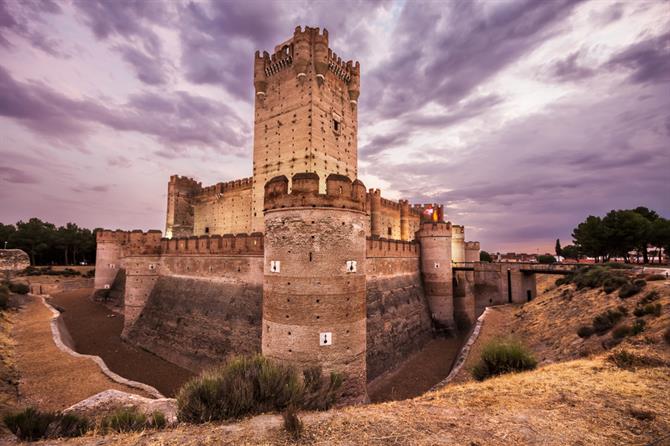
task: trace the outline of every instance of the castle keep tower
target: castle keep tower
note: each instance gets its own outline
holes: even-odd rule
[[[440,220],[433,222],[422,222],[420,229],[416,234],[421,244],[421,269],[426,295],[433,319],[440,328],[450,331],[455,329],[452,277],[453,276],[451,251],[452,247],[452,224]]]
[[[167,238],[180,237],[187,237],[193,235],[194,223],[194,215],[193,196],[202,189],[202,184],[186,177],[181,177],[177,175],[170,176],[168,187],[166,227],[165,235]]]
[[[297,27],[292,38],[277,46],[273,54],[256,52],[254,64],[255,109],[252,207],[251,211],[252,231],[264,232],[263,215],[264,185],[273,177],[283,175],[290,178],[297,172],[314,172],[321,178],[318,190],[325,192],[325,179],[332,173],[344,175],[354,179],[357,175],[357,104],[360,88],[360,65],[351,61],[345,62],[328,48],[328,30]]]
[[[326,194],[319,194],[319,176],[314,173],[299,173],[292,177],[293,189],[288,193],[289,181],[285,176],[275,177],[265,185],[265,257],[263,295],[262,352],[264,356],[293,364],[300,369],[312,366],[322,366],[325,372],[336,371],[345,374],[344,395],[350,401],[366,401],[366,226],[369,222],[366,212],[366,192],[364,184],[357,180],[352,183],[347,177],[331,174],[326,180]]]

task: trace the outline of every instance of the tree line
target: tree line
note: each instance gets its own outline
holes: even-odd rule
[[[634,209],[622,210],[612,210],[603,217],[590,215],[572,231],[573,245],[561,247],[560,240],[556,240],[556,254],[569,259],[578,259],[585,256],[594,258],[598,261],[606,262],[613,258],[621,258],[628,264],[631,260],[631,253],[635,253],[635,258],[642,257],[644,264],[654,260],[660,263],[662,252],[670,253],[670,220],[662,217],[655,211],[643,207],[638,207]],[[650,255],[649,250],[654,247]]]
[[[94,265],[96,248],[95,229],[80,228],[77,224],[71,223],[58,227],[51,223],[43,221],[37,218],[32,218],[26,222],[20,221],[15,224],[6,224],[0,223],[0,249],[20,249],[29,254],[32,265],[50,265],[54,264],[75,265],[83,262]]]

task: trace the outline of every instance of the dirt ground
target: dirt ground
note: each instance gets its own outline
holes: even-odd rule
[[[84,289],[56,294],[50,301],[53,305],[64,310],[62,314],[63,320],[75,344],[75,349],[80,353],[100,356],[111,370],[125,378],[151,385],[168,397],[173,396],[184,383],[193,376],[192,372],[166,361],[153,354],[122,341],[121,336],[123,325],[123,318],[102,305],[89,299],[92,290]]]
[[[91,360],[72,356],[60,350],[54,342],[50,326],[51,312],[38,298],[26,296],[21,309],[15,317],[12,336],[15,343],[14,360],[20,377],[19,386],[19,401],[21,406],[35,406],[45,410],[61,410],[97,393],[109,389],[114,389],[149,396],[138,390],[115,382],[102,373],[98,366]]]
[[[459,352],[463,342],[463,337],[453,337],[451,338],[436,338],[427,343],[421,350],[410,357],[395,371],[373,382],[368,385],[368,392],[371,402],[379,402],[395,400],[401,400],[415,397],[427,391],[442,380],[449,374],[452,364]]]

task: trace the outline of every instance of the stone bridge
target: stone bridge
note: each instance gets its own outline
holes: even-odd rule
[[[574,271],[581,264],[546,264],[519,262],[486,263],[482,262],[453,262],[454,302],[457,307],[467,308],[471,311],[465,311],[462,323],[467,324],[480,315],[487,306],[499,305],[507,303],[520,303],[530,301],[537,296],[536,274],[549,274],[564,275]]]

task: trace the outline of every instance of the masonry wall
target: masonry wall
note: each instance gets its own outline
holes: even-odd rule
[[[375,240],[367,239],[367,276],[366,291],[367,313],[367,377],[369,381],[396,366],[412,353],[419,350],[432,336],[432,327],[429,310],[425,299],[421,280],[419,259],[420,251],[418,244],[384,240]]]
[[[194,212],[193,235],[197,236],[209,234],[246,233],[251,231],[251,214],[252,182],[251,178],[247,178],[228,183],[221,183],[205,188],[194,199]]]

